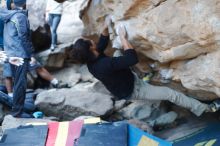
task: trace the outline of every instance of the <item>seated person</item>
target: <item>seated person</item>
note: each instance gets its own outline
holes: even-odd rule
[[[28,71],[30,72],[34,70],[36,70],[37,74],[40,75],[41,78],[45,79],[45,80],[50,82],[53,88],[69,88],[69,85],[67,83],[63,83],[54,77],[33,57],[32,57],[30,62],[29,64]],[[13,85],[12,80],[12,73],[9,65],[7,64],[4,65],[3,75],[5,79],[5,82],[8,93],[9,96],[13,96],[12,85]]]
[[[24,111],[28,113],[33,112],[36,110],[36,107],[34,103],[34,98],[35,94],[30,92],[31,93],[26,93],[26,95],[24,105]],[[0,101],[1,103],[6,105],[10,107],[12,107],[12,105],[13,97],[6,95],[8,94],[7,91],[6,87],[2,85],[0,85]]]

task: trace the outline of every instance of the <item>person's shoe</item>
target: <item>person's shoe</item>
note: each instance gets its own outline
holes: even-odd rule
[[[43,118],[44,114],[42,113],[44,112],[39,111],[35,112],[31,115],[33,115],[33,117],[38,119]]]
[[[54,46],[56,45],[51,45],[50,49],[52,53],[54,51],[56,47]]]
[[[150,73],[145,73],[145,75],[142,79],[143,81],[149,83],[152,77],[153,77],[153,73],[149,72]]]
[[[54,85],[52,83],[53,88],[59,88],[57,89],[62,88],[71,88],[71,87],[68,83],[64,83],[61,81],[58,82],[58,83]]]
[[[219,110],[220,110],[220,100],[219,99],[212,102],[212,103],[208,105],[208,109],[207,112],[215,112]]]

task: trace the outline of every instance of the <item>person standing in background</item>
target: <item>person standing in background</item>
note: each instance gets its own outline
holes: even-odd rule
[[[3,50],[3,33],[4,27],[4,23],[0,18],[0,50]]]
[[[26,10],[24,10],[26,5],[26,0],[7,0],[7,9],[1,8],[0,9],[0,17],[4,22],[4,49],[6,53],[9,57],[18,57],[23,59],[23,61],[22,65],[18,66],[13,65],[9,64],[10,68],[12,69],[14,82],[14,89],[12,110],[12,114],[14,117],[27,118],[31,118],[32,116],[28,114],[23,111],[25,96],[27,84],[27,71],[29,62],[33,52],[33,46],[31,41],[30,32],[30,28]],[[4,72],[5,70],[7,68],[4,68]]]
[[[57,45],[57,29],[59,25],[60,22],[63,9],[63,4],[61,3],[59,3],[54,0],[47,0],[46,13],[46,20],[48,23],[50,27],[51,35],[51,43],[50,50],[53,51],[54,51]]]

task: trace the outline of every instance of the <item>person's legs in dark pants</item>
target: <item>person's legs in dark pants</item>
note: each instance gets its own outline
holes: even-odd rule
[[[3,76],[5,80],[5,83],[7,90],[9,96],[13,96],[12,92],[13,94],[12,86],[13,88],[13,82],[12,78],[13,76],[12,69],[10,63],[4,63],[3,68]]]
[[[12,114],[15,117],[20,117],[22,115],[23,111],[25,97],[27,84],[27,73],[29,62],[29,61],[25,59],[24,62],[25,63],[21,66],[16,66],[12,65],[12,69],[14,81],[13,94]]]
[[[5,77],[5,83],[7,90],[9,96],[13,96],[13,88],[12,90],[13,86],[13,82],[12,77]]]
[[[51,33],[52,38],[51,42],[52,40],[51,45],[51,50],[53,51],[55,48],[57,44],[57,29],[61,19],[61,15],[59,14],[50,14],[49,17],[49,22]]]

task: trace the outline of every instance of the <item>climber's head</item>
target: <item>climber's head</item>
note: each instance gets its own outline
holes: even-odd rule
[[[26,7],[26,0],[8,0],[6,1],[7,7],[8,10],[19,9],[25,9]]]
[[[98,55],[97,48],[96,50],[96,45],[93,40],[88,39],[84,38],[81,38],[77,40],[71,48],[71,56],[75,59],[81,63],[88,63],[93,61]]]

